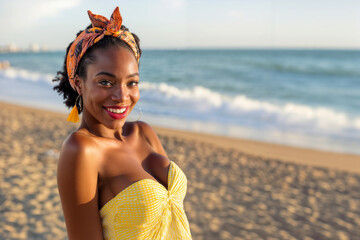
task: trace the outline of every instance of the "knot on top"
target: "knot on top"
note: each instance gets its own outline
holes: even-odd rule
[[[105,35],[115,37],[120,39],[129,45],[133,52],[138,63],[140,56],[140,52],[135,40],[133,36],[129,31],[121,29],[122,23],[122,17],[118,7],[116,7],[111,16],[109,21],[105,16],[94,14],[88,9],[88,14],[92,24],[92,28],[87,29],[82,32],[74,41],[70,47],[67,57],[66,63],[69,82],[72,88],[76,90],[74,81],[78,66],[81,59],[87,50],[88,49],[103,38]]]
[[[116,7],[109,20],[105,17],[101,15],[98,15],[94,14],[89,10],[88,9],[88,14],[92,24],[93,28],[98,28],[103,29],[105,35],[109,35],[111,36],[118,37],[120,34],[122,30],[121,31],[122,21],[122,17],[119,10],[119,7]]]

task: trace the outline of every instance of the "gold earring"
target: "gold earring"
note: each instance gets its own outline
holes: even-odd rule
[[[138,119],[135,121],[139,121],[142,115],[142,111],[140,107],[136,105],[135,107],[137,107],[139,109],[140,113]]]
[[[79,111],[81,111],[82,104],[81,97],[79,94],[78,97],[76,99],[75,104],[68,117],[67,120],[68,121],[75,123],[79,121]],[[78,107],[76,106],[79,106],[79,110],[78,112]]]

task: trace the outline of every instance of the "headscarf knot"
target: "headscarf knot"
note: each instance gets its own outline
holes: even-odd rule
[[[75,90],[75,83],[74,81],[77,69],[81,59],[87,50],[89,48],[99,41],[105,36],[112,36],[120,39],[128,44],[134,53],[137,62],[139,62],[140,54],[139,49],[133,36],[129,31],[121,29],[122,23],[122,18],[118,7],[116,7],[111,16],[109,21],[105,16],[93,14],[89,9],[88,14],[92,24],[92,28],[86,29],[78,36],[72,44],[67,55],[67,59],[66,63],[67,67],[68,77],[71,87]]]

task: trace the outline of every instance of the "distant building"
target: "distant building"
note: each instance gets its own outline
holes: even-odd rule
[[[39,52],[40,50],[40,48],[38,44],[34,43],[32,44],[31,44],[29,48],[30,52]]]
[[[18,52],[20,49],[13,43],[12,43],[8,45],[6,49],[8,52]]]
[[[5,46],[0,46],[0,53],[8,53],[25,52],[46,52],[48,51],[48,47],[46,45],[40,46],[39,44],[35,43],[30,44],[28,48],[24,49],[19,48],[16,44],[12,43],[9,44]]]
[[[43,45],[41,48],[42,53],[43,52],[47,52],[49,50],[47,45]]]
[[[15,45],[17,44],[11,43],[5,46],[0,47],[0,52],[18,52],[22,50],[20,48]]]

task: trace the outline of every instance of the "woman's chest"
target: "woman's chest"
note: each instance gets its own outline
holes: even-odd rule
[[[166,157],[156,153],[148,146],[144,146],[140,149],[135,147],[131,148],[127,147],[109,148],[105,154],[106,158],[102,163],[99,172],[99,205],[102,206],[131,185],[138,181],[145,179],[150,179],[162,185],[167,189],[168,177],[168,172],[170,165],[170,161]]]

